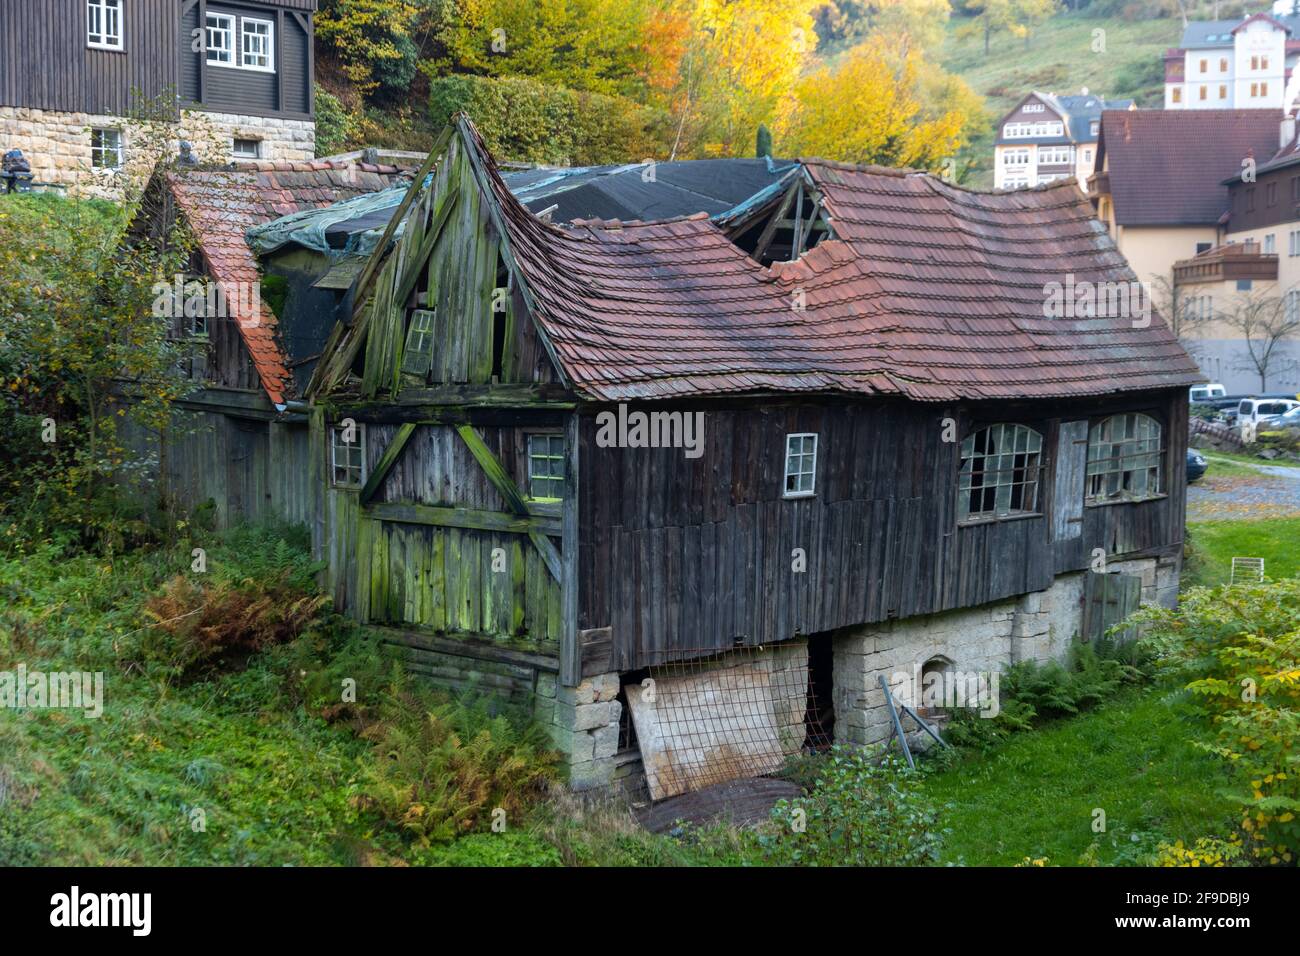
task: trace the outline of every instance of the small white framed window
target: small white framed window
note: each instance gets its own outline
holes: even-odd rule
[[[366,478],[365,443],[365,424],[350,423],[346,425],[334,425],[331,434],[331,482],[333,486],[343,488],[361,488]]]
[[[261,141],[256,139],[240,138],[233,138],[232,153],[235,158],[256,160],[261,158]]]
[[[209,12],[206,17],[205,42],[205,58],[209,64],[232,67],[236,66],[234,55],[234,43],[236,18],[231,15]]]
[[[528,435],[528,482],[530,499],[546,501],[561,500],[564,492],[565,468],[565,440],[563,435],[555,433],[537,433]]]
[[[249,18],[240,18],[241,54],[240,64],[243,68],[268,72],[274,72],[274,26],[273,21]]]
[[[784,488],[783,498],[809,497],[815,494],[816,453],[818,436],[814,433],[787,434]]]
[[[982,428],[967,436],[962,443],[959,477],[958,521],[968,521],[1003,518],[1037,513],[1041,472],[1042,434],[1027,426],[1013,423],[997,423]]]
[[[1163,446],[1161,424],[1151,417],[1140,413],[1122,413],[1105,418],[1090,427],[1085,500],[1091,504],[1141,500],[1161,496]]]
[[[119,169],[123,164],[122,130],[107,128],[91,128],[91,145],[92,167],[98,169],[107,169],[112,170]]]
[[[124,49],[123,32],[122,0],[87,0],[87,46],[92,48],[119,51]]]

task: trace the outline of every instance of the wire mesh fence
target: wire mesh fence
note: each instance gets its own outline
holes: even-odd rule
[[[677,648],[672,655],[690,658],[651,665],[642,681],[624,687],[650,797],[656,800],[736,779],[768,775],[780,770],[791,757],[830,745],[829,694],[819,701],[806,640],[773,646],[740,647],[721,653],[712,650],[693,657]]]

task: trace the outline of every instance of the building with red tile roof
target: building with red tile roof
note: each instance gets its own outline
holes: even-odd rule
[[[890,733],[892,700],[912,701],[921,677],[948,669],[991,674],[1016,661],[1058,659],[1144,603],[1175,601],[1182,550],[1189,385],[1202,380],[1073,181],[1009,193],[973,193],[921,173],[808,160],[772,194],[726,213],[649,221],[542,222],[512,195],[474,128],[463,116],[440,138],[358,278],[308,386],[311,457],[325,464],[314,539],[336,606],[371,628],[417,672],[456,687],[484,676],[549,729],[577,788],[643,774],[652,798],[768,771],[808,745],[883,743]]]

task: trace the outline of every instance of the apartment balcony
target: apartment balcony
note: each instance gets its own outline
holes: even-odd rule
[[[1233,243],[1214,247],[1192,258],[1181,260],[1173,263],[1174,285],[1183,285],[1245,280],[1277,281],[1279,258],[1276,254],[1263,254],[1259,242]]]
[[[1087,179],[1087,195],[1095,201],[1100,197],[1110,194],[1109,171],[1102,171],[1091,174]]]

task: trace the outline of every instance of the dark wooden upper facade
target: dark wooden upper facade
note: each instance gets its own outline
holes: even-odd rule
[[[121,116],[140,106],[136,95],[151,102],[172,90],[184,107],[232,114],[308,119],[313,115],[313,17],[317,0],[118,0],[117,6],[100,8],[106,0],[0,0],[0,106]],[[209,14],[221,18],[213,26],[229,27],[230,61],[226,66],[210,62],[204,47]],[[270,64],[260,65],[243,51],[246,20],[248,33],[269,34]],[[250,51],[260,49],[265,40],[250,40]],[[104,26],[103,10],[117,11]]]
[[[1100,549],[1106,560],[1180,553],[1183,531],[1187,405],[1182,379],[1125,391],[1088,381],[1091,394],[927,401],[898,396],[769,390],[634,401],[633,409],[704,414],[703,454],[690,458],[681,448],[609,447],[598,440],[599,415],[619,407],[574,382],[564,351],[539,319],[539,283],[567,296],[633,287],[632,248],[618,234],[610,240],[610,264],[580,286],[576,268],[524,274],[520,257],[553,255],[542,241],[591,265],[594,256],[571,235],[542,236],[509,220],[491,191],[484,157],[469,132],[434,150],[432,188],[414,187],[392,221],[406,221],[403,237],[363,271],[310,384],[315,465],[326,496],[314,539],[329,561],[336,602],[363,620],[404,631],[557,657],[561,675],[572,684],[583,671],[626,670],[746,644],[763,644],[834,629],[982,604],[1047,588],[1057,574],[1088,568]],[[1000,516],[962,514],[964,442],[1000,424],[1024,426],[1041,452],[1016,468],[1032,474],[1037,493]],[[1135,495],[1090,495],[1090,464],[1115,416],[1141,416],[1155,480]],[[787,494],[788,439],[816,434],[814,488],[802,496]],[[530,471],[535,440],[549,438],[561,479],[551,495],[537,495]],[[657,279],[668,283],[675,232],[652,233]],[[340,433],[358,427],[365,467],[348,479]],[[701,283],[680,297],[691,310],[710,289]],[[609,335],[610,319],[598,315],[592,331]]]

